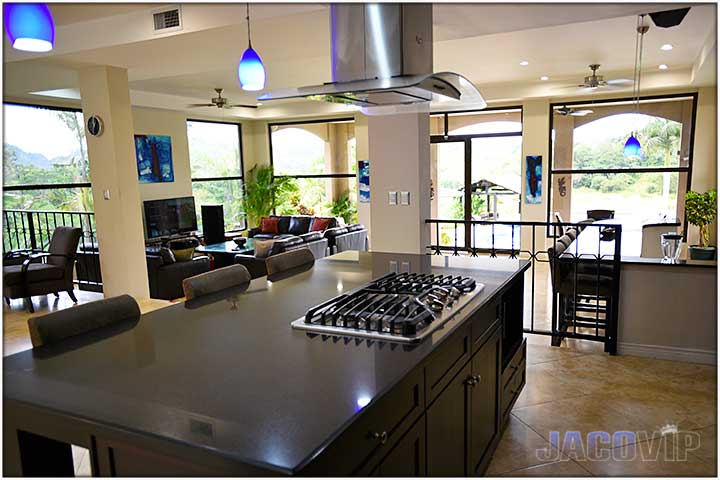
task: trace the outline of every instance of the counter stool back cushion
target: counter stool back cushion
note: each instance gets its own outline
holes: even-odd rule
[[[49,314],[28,319],[28,325],[33,347],[37,347],[54,344],[62,340],[98,329],[114,325],[126,321],[139,319],[141,312],[137,303],[130,295],[123,295],[102,300],[91,302],[74,307],[54,312]]]
[[[186,299],[188,300],[213,293],[250,282],[251,278],[250,274],[244,266],[236,264],[197,275],[183,280],[183,289]]]
[[[267,275],[270,276],[296,268],[298,268],[314,264],[315,258],[311,251],[306,248],[305,248],[274,255],[266,260]]]

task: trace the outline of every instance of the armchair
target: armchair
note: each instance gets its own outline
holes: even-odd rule
[[[78,243],[82,233],[81,228],[67,227],[57,227],[53,233],[50,243],[48,252],[36,253],[31,253],[24,257],[22,263],[8,264],[3,264],[3,294],[7,303],[12,298],[26,298],[30,313],[34,312],[31,296],[53,294],[57,297],[60,291],[66,291],[73,302],[78,303],[73,291],[73,271]]]

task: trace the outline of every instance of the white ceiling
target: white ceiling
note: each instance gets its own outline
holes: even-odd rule
[[[127,67],[134,104],[183,110],[186,104],[208,101],[214,87],[224,87],[226,96],[236,103],[253,103],[256,97],[240,90],[236,75],[237,61],[247,45],[244,4],[182,4],[183,31],[155,36],[150,27],[151,13],[159,4],[52,4],[57,25],[56,48],[50,55],[32,55],[14,51],[4,42],[5,79],[4,90],[5,97],[32,98],[31,92],[77,87],[77,69],[89,64],[106,64]],[[600,63],[605,78],[632,78],[636,13],[674,8],[681,4],[434,4],[435,71],[451,70],[462,74],[475,82],[489,101],[513,100],[529,97],[568,97],[577,93],[569,87],[583,81],[589,63]],[[323,83],[330,80],[329,8],[321,4],[255,4],[251,5],[253,46],[263,58],[268,75],[267,90]],[[717,17],[715,4],[695,5],[680,26],[665,30],[652,25],[645,38],[643,87],[656,88],[714,84],[715,36]],[[291,105],[286,102],[253,110],[243,109],[222,112],[212,108],[195,110],[206,115],[220,114],[263,118],[293,114],[320,113],[339,108],[307,101]],[[666,53],[658,47],[669,42],[676,48]],[[660,62],[670,67],[662,73],[656,69]],[[550,76],[550,81],[540,82],[540,75]],[[519,66],[520,60],[528,60],[529,66]]]

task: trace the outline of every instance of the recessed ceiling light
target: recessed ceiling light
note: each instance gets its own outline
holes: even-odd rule
[[[541,76],[540,79],[541,81],[545,81],[549,80],[549,77],[547,76]]]
[[[524,60],[519,63],[521,66],[525,66],[529,65],[529,62],[525,60]]]
[[[668,69],[668,65],[664,64],[660,64],[658,68],[661,70],[666,70]]]
[[[673,45],[671,44],[664,44],[659,48],[664,51],[669,51],[673,49]]]
[[[260,107],[258,106],[262,106],[262,103],[261,102],[257,102],[256,105],[256,106]]]

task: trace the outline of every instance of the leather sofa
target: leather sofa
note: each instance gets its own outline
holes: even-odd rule
[[[210,270],[210,259],[206,256],[198,256],[189,261],[170,261],[162,256],[159,247],[146,247],[146,260],[150,294],[151,298],[171,300],[183,297],[182,283],[184,279]],[[80,282],[80,289],[86,290],[101,291],[102,277],[100,267],[97,243],[80,246],[77,253],[77,278]]]
[[[324,258],[328,250],[328,239],[325,239],[322,232],[312,232],[298,236],[291,236],[280,238],[276,237],[268,256],[271,256],[290,251],[302,249],[309,249],[312,253],[315,259]],[[235,256],[235,263],[242,265],[249,271],[253,279],[267,275],[266,258],[259,258],[252,254],[239,254]],[[262,238],[253,237],[258,240]]]
[[[317,233],[311,231],[316,217],[329,220],[327,228],[321,232],[327,241],[327,251],[325,255],[330,255],[347,250],[357,250],[366,251],[368,246],[367,229],[361,224],[340,226],[336,218],[330,217],[298,216],[273,216],[269,218],[278,218],[278,234],[262,233],[261,228],[253,228],[248,230],[248,237],[259,239],[283,239],[295,236],[303,237],[308,234]],[[322,257],[316,255],[316,259]]]

